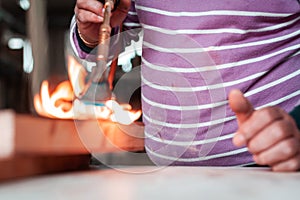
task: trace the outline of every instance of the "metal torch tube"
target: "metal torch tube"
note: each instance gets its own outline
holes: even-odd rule
[[[97,62],[96,71],[95,75],[97,76],[92,77],[92,81],[95,82],[100,82],[107,81],[108,77],[107,63],[109,50],[110,40],[111,31],[110,20],[111,12],[113,8],[114,4],[114,0],[106,0],[104,6],[104,20],[100,27],[99,32],[99,42],[97,56]]]
[[[92,69],[92,71],[89,79],[80,95],[80,97],[84,97],[85,93],[86,94],[93,83],[101,83],[99,84],[103,86],[102,92],[110,93],[106,95],[110,97],[111,93],[112,92],[107,90],[110,90],[105,88],[108,86],[108,77],[109,73],[107,69],[107,63],[109,51],[110,39],[111,32],[110,19],[111,13],[113,9],[115,0],[105,0],[104,9],[104,19],[99,29],[99,39],[97,55],[96,67]],[[105,96],[105,94],[102,95]]]

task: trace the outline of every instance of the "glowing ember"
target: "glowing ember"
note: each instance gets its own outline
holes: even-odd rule
[[[71,81],[64,81],[57,86],[50,95],[49,89],[49,85],[48,81],[43,81],[41,87],[40,94],[35,95],[34,99],[34,103],[35,109],[39,115],[51,118],[68,119],[86,119],[93,118],[110,120],[116,122],[127,125],[130,124],[136,120],[141,116],[141,111],[132,111],[130,104],[124,104],[120,105],[114,100],[108,100],[105,104],[105,106],[88,105],[74,98],[74,94],[80,92],[83,87],[84,81],[86,74],[85,70],[82,70],[82,66],[73,58],[69,56],[69,76]]]

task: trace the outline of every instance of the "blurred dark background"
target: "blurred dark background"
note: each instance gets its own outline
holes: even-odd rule
[[[31,6],[28,11],[28,2],[33,3],[36,1],[44,1],[45,6],[45,10],[41,10],[41,15],[45,15],[47,21],[46,26],[47,26],[49,50],[48,52],[49,58],[47,62],[49,77],[58,82],[65,78],[65,72],[64,39],[67,31],[68,31],[70,22],[73,15],[73,10],[76,0],[33,0],[29,1],[19,0],[0,0],[0,109],[10,108],[20,113],[26,113],[31,112],[31,106],[32,96],[31,91],[32,84],[39,84],[32,81],[32,74],[24,72],[23,63],[23,48],[13,49],[7,45],[11,38],[20,38],[24,40],[29,38],[28,14],[31,8]],[[42,43],[38,45],[43,46],[43,41]]]

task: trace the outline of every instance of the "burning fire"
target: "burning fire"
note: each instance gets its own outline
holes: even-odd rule
[[[35,109],[39,115],[51,118],[68,119],[86,119],[93,118],[109,120],[123,124],[127,125],[130,124],[136,120],[141,116],[141,111],[133,111],[129,104],[124,104],[120,105],[117,101],[113,100],[109,100],[105,102],[105,106],[88,105],[75,98],[80,92],[84,86],[84,81],[87,74],[85,70],[74,58],[70,56],[68,61],[68,70],[70,81],[64,81],[59,84],[50,95],[49,88],[49,82],[44,80],[41,86],[40,94],[36,94],[34,98],[34,103]]]

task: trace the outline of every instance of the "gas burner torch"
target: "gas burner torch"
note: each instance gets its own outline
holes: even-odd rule
[[[111,30],[110,21],[111,13],[114,8],[115,3],[119,0],[105,0],[104,7],[104,14],[103,21],[99,29],[99,37],[97,54],[96,67],[93,67],[92,71],[84,88],[80,94],[78,98],[84,102],[93,104],[98,105],[104,105],[104,102],[112,98],[113,94],[108,80],[109,74],[109,70],[107,66],[109,50]]]

